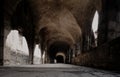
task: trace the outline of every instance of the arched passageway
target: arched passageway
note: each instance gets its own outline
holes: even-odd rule
[[[64,52],[58,52],[56,55],[56,62],[59,63],[66,63],[66,61],[67,63],[66,58],[68,55],[65,55]]]
[[[50,55],[48,55],[51,63],[55,63],[54,62],[55,59],[58,64],[59,62],[62,63],[67,63],[68,60],[67,59],[69,55],[69,52],[68,54],[70,47],[67,43],[63,42],[56,42],[51,45],[50,46],[48,50],[48,54]],[[71,55],[72,55],[72,54],[71,53]]]
[[[40,44],[42,53],[42,55],[44,50],[45,54],[45,58],[46,62],[51,63],[53,63],[56,58],[56,54],[60,52],[65,54],[65,59],[62,55],[61,57],[58,57],[58,61],[62,63],[63,59],[63,57],[66,64],[67,62],[73,60],[70,58],[75,58],[77,57],[78,64],[89,65],[99,65],[100,63],[108,63],[105,61],[109,61],[112,65],[111,61],[116,64],[120,63],[116,63],[119,58],[119,45],[117,42],[120,36],[120,26],[119,28],[120,20],[120,15],[119,0],[85,0],[87,1],[79,0],[43,0],[5,0],[4,11],[4,17],[5,15],[4,23],[5,25],[0,28],[5,30],[5,34],[3,30],[2,31],[0,36],[2,41],[7,35],[11,29],[18,29],[21,34],[24,35],[28,43],[29,51],[30,54],[29,61],[32,65],[33,61],[33,57],[35,41],[39,44]],[[99,16],[98,35],[98,39],[97,44],[98,42],[98,46],[95,50],[93,46],[94,44],[94,34],[92,28],[92,23],[94,15],[94,14],[97,9]],[[3,42],[2,45],[1,51],[1,62],[3,59],[3,54],[3,49]],[[81,53],[77,54],[77,55],[73,53],[77,53],[76,50]],[[106,57],[106,53],[108,56],[110,57]],[[108,43],[110,40],[110,44]],[[104,65],[102,64],[99,66]],[[103,44],[106,43],[108,44]],[[115,51],[117,52],[112,52]],[[73,55],[72,57],[70,56]],[[101,62],[96,62],[99,61]]]
[[[91,17],[93,13],[92,13],[94,11],[93,8],[92,2],[88,1],[86,3],[79,1],[75,1],[71,2],[67,1],[53,1],[55,0],[49,1],[43,1],[39,2],[38,0],[36,1],[30,0],[22,1],[24,0],[14,1],[10,5],[9,1],[5,0],[5,22],[8,21],[12,23],[8,25],[12,27],[13,28],[17,28],[17,29],[21,28],[22,30],[22,32],[21,32],[25,37],[27,40],[29,49],[30,57],[30,63],[33,63],[34,45],[35,45],[36,37],[37,35],[37,43],[40,43],[42,52],[43,54],[43,51],[47,52],[46,54],[50,59],[52,61],[54,60],[55,56],[56,53],[60,51],[64,52],[66,57],[66,64],[67,62],[67,61],[71,61],[72,55],[74,55],[73,53],[84,52],[80,50],[85,50],[90,48],[91,42],[88,42],[90,38],[91,41],[91,36],[88,34],[91,33],[91,26],[90,27],[91,22]],[[85,13],[83,13],[83,10],[79,8],[81,8],[82,6],[85,11]],[[83,40],[82,33],[83,35],[87,40]],[[90,11],[86,9],[90,6]],[[54,43],[54,41],[58,41],[60,43]],[[12,10],[11,11],[11,13],[10,13],[8,9]],[[7,15],[10,15],[8,19]],[[84,42],[84,46],[82,43],[80,42]],[[88,30],[88,28],[87,26],[90,26]],[[87,46],[86,43],[86,42],[83,41],[87,41]],[[10,6],[10,8],[6,7],[9,6]],[[90,13],[90,16],[87,14]],[[60,42],[64,42],[63,44]],[[58,6],[56,5],[57,3],[58,5]],[[87,18],[86,18],[87,16],[89,17]],[[84,31],[85,33],[85,34],[83,33]],[[73,46],[74,44],[75,46],[75,47]],[[84,5],[81,4],[83,3]],[[42,29],[42,34],[41,32]],[[69,53],[71,52],[72,54]],[[90,29],[90,33],[89,31]],[[51,42],[52,40],[52,44]],[[76,8],[73,8],[74,7]],[[72,8],[74,9],[71,9]],[[91,11],[92,9],[92,12]],[[11,14],[8,14],[9,13]],[[86,23],[88,24],[85,24]],[[74,47],[71,47],[72,46]],[[77,52],[76,51],[77,49]]]

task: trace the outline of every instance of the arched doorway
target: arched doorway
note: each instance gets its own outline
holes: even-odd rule
[[[96,10],[93,18],[92,25],[92,29],[94,34],[95,42],[95,46],[97,46],[97,40],[98,34],[97,36],[98,31],[98,27],[99,17],[98,11]]]
[[[64,59],[63,56],[60,55],[56,57],[57,63],[64,63]]]
[[[56,59],[57,63],[65,63],[66,57],[64,53],[62,52],[58,52],[56,55]]]
[[[67,62],[66,59],[67,61],[66,57],[69,56],[67,53],[68,52],[70,47],[69,46],[66,42],[61,42],[63,41],[57,42],[59,41],[55,42],[51,45],[50,46],[48,49],[48,54],[50,61],[50,63],[56,63],[54,61],[55,59],[57,63],[66,63]]]

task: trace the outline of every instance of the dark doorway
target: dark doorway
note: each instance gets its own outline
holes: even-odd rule
[[[56,57],[57,63],[64,63],[64,59],[63,56],[59,55]]]

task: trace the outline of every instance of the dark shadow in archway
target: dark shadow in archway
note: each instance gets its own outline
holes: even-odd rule
[[[51,45],[50,46],[48,49],[48,54],[50,61],[50,63],[54,63],[55,58],[57,61],[57,63],[67,63],[68,52],[70,47],[69,46],[66,42],[61,42],[60,40],[59,42],[55,42]],[[58,53],[62,53],[62,55],[57,55]]]
[[[57,63],[64,63],[64,59],[63,56],[60,55],[56,57]]]

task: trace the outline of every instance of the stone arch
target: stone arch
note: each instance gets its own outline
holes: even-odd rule
[[[30,3],[25,0],[13,0],[12,2],[11,0],[7,1],[8,0],[5,0],[4,11],[5,9],[4,14],[5,12],[4,16],[5,20],[4,18],[5,33],[5,36],[7,36],[7,34],[11,31],[9,30],[14,29],[18,30],[21,35],[25,36],[26,40],[27,38],[27,43],[28,43],[30,60],[29,62],[32,63],[33,61],[33,57],[34,45],[34,41],[33,41],[35,36],[34,35],[34,27],[32,15],[33,15],[32,12],[31,8],[29,4]],[[11,1],[10,3],[9,1]]]
[[[75,18],[76,23],[82,28],[82,32],[81,32],[83,37],[82,38],[83,43],[82,44],[81,48],[83,52],[90,49],[90,44],[88,44],[89,42],[88,43],[88,38],[89,36],[91,40],[92,38],[91,25],[93,14],[94,16],[94,12],[97,8],[99,11],[99,8],[100,10],[99,5],[95,5],[98,4],[100,0],[98,1],[95,0],[95,3],[94,0],[90,1],[89,0],[86,2],[82,0],[81,1],[79,0],[75,1],[75,2],[71,0],[70,2],[66,1],[64,1],[62,2],[65,8],[67,8],[67,11],[69,11],[69,13],[73,16],[71,17]],[[39,0],[33,1],[35,0],[26,0],[29,5],[32,10],[32,14],[33,14],[35,18],[32,19],[35,19],[33,24],[35,23],[35,26],[38,32],[39,34],[39,27],[36,27],[37,26],[42,25],[39,22],[39,18],[40,20],[42,15],[40,14],[44,14],[44,13],[46,10],[43,10],[43,9],[47,9],[48,12],[48,8],[49,10],[50,8],[46,6],[46,5],[50,3],[46,1],[48,1],[49,0],[43,1],[40,2]],[[7,12],[6,13],[7,15],[6,15],[5,19],[9,21],[10,20],[12,15],[13,15],[13,12],[15,12],[15,8],[16,10],[18,4],[23,1],[24,4],[24,1],[22,0],[16,1],[18,0],[13,0],[13,1],[13,5],[12,4],[10,4],[12,11],[11,9],[11,13],[9,12],[8,12],[10,15],[11,16],[7,16],[8,15]],[[33,42],[32,43],[29,41],[33,41],[33,37],[31,40],[31,37],[27,36],[28,35],[35,35],[33,34],[38,33],[36,32],[32,34],[31,33],[33,32],[28,32],[24,34],[26,37],[31,49],[30,48],[31,52],[34,47],[30,45],[35,43]],[[55,3],[54,0],[53,0],[51,1],[50,1],[51,6],[53,3],[53,6],[52,7],[57,5]],[[58,4],[57,7],[59,6],[60,9],[61,5],[60,7],[61,3],[61,1],[59,5]],[[45,6],[47,7],[43,8],[42,6],[44,5],[45,3]],[[54,12],[57,9],[57,8],[54,8]],[[67,33],[71,34],[70,33],[72,29]],[[66,10],[64,10],[64,13],[66,13]],[[27,28],[25,28],[26,30],[27,32]],[[72,34],[74,37],[74,33]],[[81,38],[80,36],[78,39]],[[8,1],[6,0],[5,0],[6,2]],[[34,30],[35,29],[31,30],[34,31]],[[77,33],[77,32],[75,33],[76,35]],[[5,6],[7,5],[6,3]],[[15,7],[11,7],[13,6],[14,6]],[[32,61],[32,56],[31,58]],[[9,0],[11,1],[12,1],[12,0]],[[39,4],[40,6],[38,6]],[[8,7],[6,8],[8,9]],[[42,8],[40,8],[41,6]],[[8,11],[10,10],[6,10]],[[40,11],[42,10],[42,12]],[[66,15],[68,15],[67,13]],[[72,24],[74,24],[73,22]],[[32,36],[34,37],[36,36]],[[72,37],[71,39],[73,39]],[[71,41],[70,39],[69,41]],[[87,40],[87,44],[86,42]],[[31,54],[32,55],[32,51]],[[68,17],[69,19],[69,16]],[[78,41],[79,43],[79,40]]]
[[[51,43],[53,44],[49,46],[51,47],[49,47],[47,53],[48,51],[48,55],[51,62],[52,63],[54,62],[54,58],[55,60],[58,55],[59,55],[63,57],[64,61],[64,63],[68,62],[66,60],[69,55],[68,53],[70,48],[69,44],[66,42],[62,41],[58,41],[58,42]],[[71,55],[72,55],[72,54],[71,53]]]
[[[60,52],[59,51],[56,55],[57,64],[58,63],[65,63],[66,61],[65,62],[66,58],[66,57],[64,53]]]

